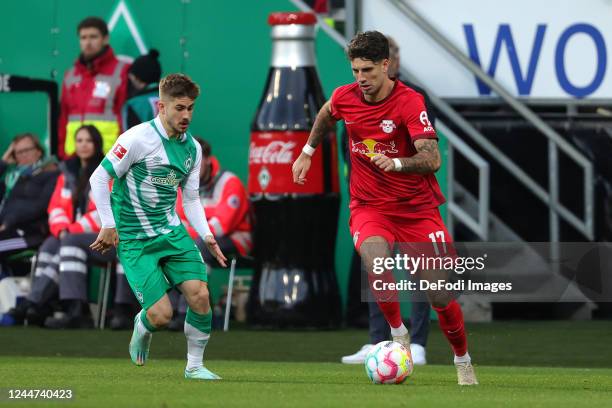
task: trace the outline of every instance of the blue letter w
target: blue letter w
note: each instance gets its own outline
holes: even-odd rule
[[[508,24],[501,24],[499,27],[489,67],[487,71],[488,75],[494,78],[501,51],[502,43],[506,43],[508,54],[519,95],[529,95],[531,90],[539,57],[547,25],[541,24],[537,25],[537,30],[529,62],[526,76],[523,75],[516,50],[510,27]],[[474,32],[473,25],[469,24],[463,26],[466,37],[470,58],[477,64],[482,67],[476,42]],[[490,95],[491,89],[477,78],[477,84],[480,95]]]

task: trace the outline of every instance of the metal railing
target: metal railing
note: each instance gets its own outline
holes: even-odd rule
[[[478,132],[471,125],[449,106],[441,105],[443,113],[452,112],[447,116],[480,146],[512,174],[537,197],[549,206],[549,227],[550,241],[559,242],[559,215],[589,239],[594,240],[594,194],[593,190],[594,176],[593,164],[579,151],[564,139],[525,105],[507,91],[445,37],[425,19],[403,0],[387,0],[461,64],[502,98],[509,105],[538,130],[548,138],[549,177],[548,192],[543,188],[511,160]],[[559,180],[558,153],[559,149],[584,169],[584,176],[584,212],[580,219],[559,202]],[[443,101],[439,98],[432,97],[432,102],[437,105]]]
[[[476,234],[484,241],[489,240],[489,215],[490,193],[490,170],[489,163],[476,152],[440,120],[437,120],[436,127],[447,139],[449,143],[447,157],[447,173],[448,177],[447,194],[447,203],[448,207],[447,220],[447,226],[451,235],[454,236],[454,228],[453,217],[457,217],[460,221]],[[460,206],[456,203],[454,191],[454,158],[455,150],[463,155],[467,160],[478,168],[478,215],[476,220]]]
[[[488,240],[489,232],[490,174],[489,164],[473,149],[468,145],[447,126],[442,121],[438,119],[435,126],[447,137],[449,144],[447,162],[447,170],[448,184],[447,188],[448,222],[449,233],[453,234],[453,217],[455,217],[465,225],[482,240]],[[479,172],[478,193],[478,215],[476,219],[459,206],[456,201],[453,188],[454,178],[454,154],[455,150],[463,155],[470,162],[477,167]],[[427,87],[423,85],[408,71],[403,67],[399,70],[402,76],[414,82],[418,82],[421,87],[425,89],[432,102],[438,109],[449,117],[461,117],[452,107],[433,94]],[[342,48],[346,50],[348,40],[331,27],[321,18],[317,16],[319,27]],[[303,11],[312,11],[308,5],[300,0],[290,0],[294,5]],[[486,140],[479,132],[466,122],[458,125],[465,132],[465,124],[469,127],[468,131],[476,132],[482,139]],[[347,18],[355,13],[353,12],[347,13]],[[354,5],[353,1],[346,6]]]

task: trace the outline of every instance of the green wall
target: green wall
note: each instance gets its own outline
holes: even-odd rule
[[[84,17],[94,15],[109,20],[119,5],[125,4],[146,47],[158,49],[164,74],[181,71],[190,75],[202,87],[202,95],[197,106],[191,131],[209,140],[222,165],[236,173],[246,182],[248,163],[249,127],[263,89],[271,55],[270,29],[267,23],[268,13],[275,11],[292,11],[296,8],[287,0],[224,2],[209,0],[126,0],[122,2],[115,0],[82,1],[78,0],[22,0],[3,4],[3,22],[0,26],[0,72],[59,81],[78,55],[77,24]],[[14,134],[25,131],[33,131],[46,138],[46,103],[43,95],[0,94],[0,149],[4,150]],[[341,48],[319,29],[316,44],[319,74],[327,97],[336,86],[353,81],[350,68]],[[346,183],[342,180],[342,210],[339,225],[337,252],[337,270],[342,298],[346,300],[346,289],[352,246],[348,223]],[[111,43],[118,54],[137,56],[138,48],[130,35],[126,21],[121,18],[111,36]]]

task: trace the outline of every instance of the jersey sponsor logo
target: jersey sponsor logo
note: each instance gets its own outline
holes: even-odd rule
[[[152,184],[164,185],[177,186],[180,182],[180,180],[178,179],[174,170],[171,170],[166,177],[161,177],[153,176],[149,177]]]
[[[113,150],[113,154],[120,160],[124,157],[127,152],[127,149],[122,146],[123,145],[117,144]]]
[[[296,144],[295,142],[273,141],[264,146],[258,146],[252,142],[250,146],[249,161],[250,164],[289,164],[293,163],[293,151]]]
[[[364,155],[368,157],[371,157],[382,154],[385,155],[389,153],[399,153],[395,146],[395,141],[390,141],[389,143],[379,142],[372,139],[367,139],[357,142],[351,141],[351,152]]]
[[[434,132],[434,130],[431,123],[428,118],[428,115],[426,111],[422,111],[420,114],[420,121],[424,126],[423,132]]]
[[[143,303],[144,301],[144,297],[141,291],[137,290],[135,292],[136,296],[140,303]]]
[[[382,120],[380,125],[379,126],[383,131],[384,132],[388,134],[392,133],[396,126],[393,121],[394,120]]]

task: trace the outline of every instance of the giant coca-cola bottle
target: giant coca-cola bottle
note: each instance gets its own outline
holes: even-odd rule
[[[267,21],[272,27],[272,59],[264,91],[252,124],[249,160],[249,176],[248,187],[255,214],[254,235],[254,254],[257,261],[249,301],[249,322],[257,325],[283,327],[287,326],[332,327],[338,324],[340,317],[340,303],[334,261],[339,206],[337,149],[335,133],[331,133],[322,141],[313,157],[306,184],[302,186],[293,183],[291,167],[307,140],[316,115],[326,100],[316,71],[314,41],[316,17],[309,13],[272,13]]]

